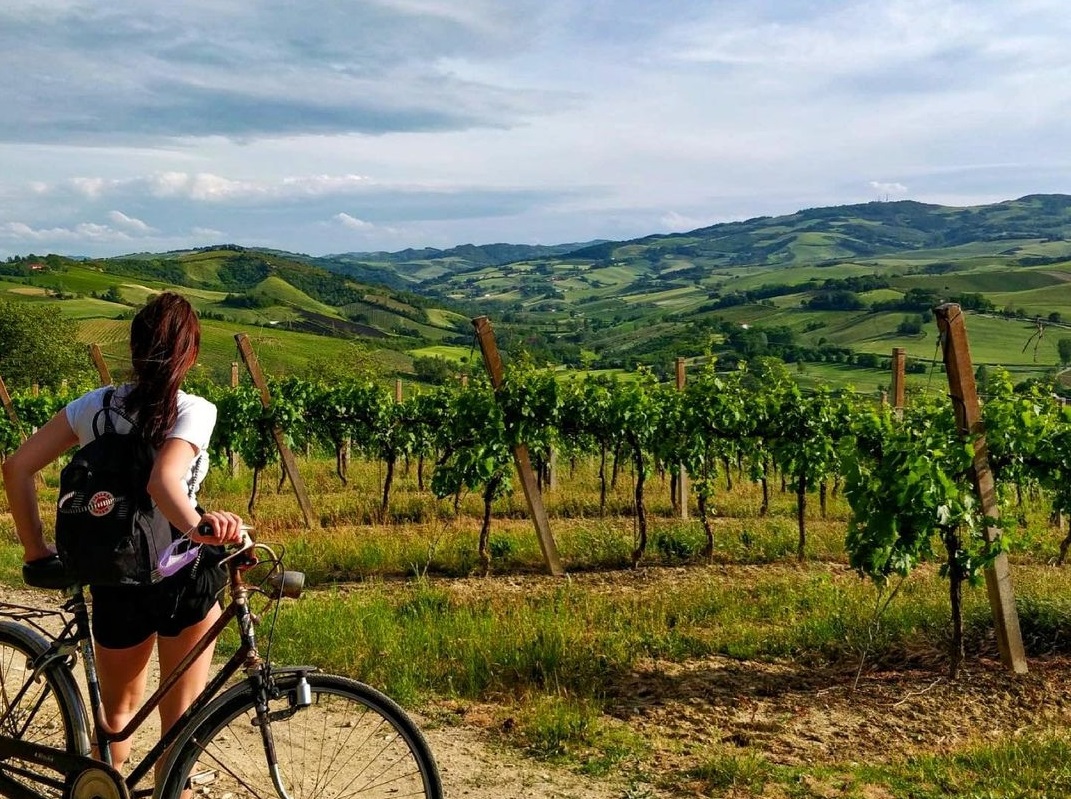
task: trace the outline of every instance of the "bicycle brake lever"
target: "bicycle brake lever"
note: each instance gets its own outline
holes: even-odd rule
[[[241,540],[241,544],[238,549],[220,560],[218,565],[221,567],[226,563],[234,558],[251,551],[255,547],[255,542],[249,534],[254,529],[246,525],[241,525],[240,530]]]

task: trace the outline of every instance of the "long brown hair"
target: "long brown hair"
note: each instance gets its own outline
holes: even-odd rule
[[[133,387],[124,402],[126,410],[136,416],[143,435],[152,446],[159,448],[177,419],[177,393],[187,373],[197,359],[200,345],[200,325],[193,308],[185,298],[173,292],[164,292],[154,298],[136,314],[131,324],[130,345],[133,370]]]

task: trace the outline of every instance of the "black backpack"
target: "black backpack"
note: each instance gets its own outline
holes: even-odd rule
[[[160,555],[172,540],[171,526],[154,507],[147,489],[155,454],[132,419],[111,404],[115,391],[113,387],[105,393],[102,408],[93,418],[92,428],[95,438],[77,451],[61,472],[55,534],[57,551],[71,579],[83,584],[100,585],[149,584]],[[129,433],[121,434],[116,430],[113,415],[125,420],[132,426]]]

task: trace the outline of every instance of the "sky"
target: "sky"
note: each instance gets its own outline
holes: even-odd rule
[[[1064,0],[450,0],[184,0],[178,3],[114,0],[2,0],[0,15],[0,256],[53,253],[92,256],[173,250],[229,243],[317,255],[500,242],[542,244],[626,239],[819,206],[902,199],[959,206],[989,203],[1033,193],[1071,193],[1071,9]]]

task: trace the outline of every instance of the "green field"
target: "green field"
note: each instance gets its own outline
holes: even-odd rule
[[[467,362],[473,359],[481,357],[478,350],[457,346],[440,345],[436,346],[423,347],[409,351],[409,355],[413,357],[436,357],[443,358],[450,361],[461,363]]]

